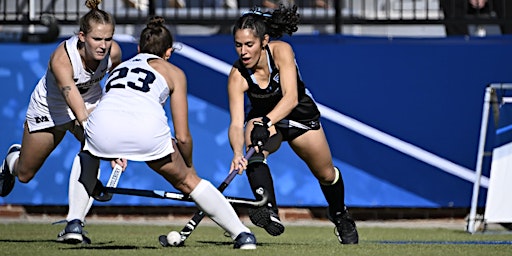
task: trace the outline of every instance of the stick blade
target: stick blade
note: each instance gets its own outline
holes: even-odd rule
[[[162,247],[168,247],[172,246],[168,243],[167,236],[165,235],[160,235],[158,238],[159,242]]]

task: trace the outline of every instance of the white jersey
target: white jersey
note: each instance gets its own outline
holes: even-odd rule
[[[76,119],[71,109],[66,102],[59,89],[54,75],[48,67],[45,75],[40,79],[31,96],[26,116],[29,131],[35,131],[61,125]],[[100,83],[112,65],[109,52],[106,56],[100,63],[97,68],[93,73],[88,72],[84,67],[81,57],[77,48],[78,40],[78,36],[73,36],[65,41],[65,49],[70,59],[73,69],[73,75],[75,83],[78,88],[85,103],[87,109],[93,108],[98,102],[102,94],[102,89]]]
[[[89,150],[93,155],[103,158],[124,158],[134,161],[147,161],[160,159],[174,152],[168,119],[164,110],[163,105],[169,97],[169,88],[164,77],[148,64],[149,59],[161,58],[151,54],[139,54],[122,63],[113,70],[106,82],[102,98],[97,106],[90,116],[85,126],[85,132],[86,136],[84,150]]]

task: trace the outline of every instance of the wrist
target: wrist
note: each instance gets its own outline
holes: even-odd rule
[[[270,128],[273,124],[271,120],[266,116],[265,115],[262,119],[263,124],[268,128]]]

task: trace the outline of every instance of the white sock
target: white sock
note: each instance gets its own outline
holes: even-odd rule
[[[201,180],[194,190],[190,194],[191,197],[200,208],[217,224],[230,233],[233,240],[242,232],[251,232],[240,220],[233,208],[222,194],[209,182],[205,180]]]
[[[17,176],[17,172],[16,172],[14,167],[15,161],[19,158],[20,152],[21,151],[16,151],[7,155],[6,160],[7,164],[12,175]]]
[[[85,218],[91,207],[93,202],[93,198],[89,196],[83,184],[79,180],[81,170],[80,157],[77,155],[74,160],[72,168],[70,175],[69,184],[68,198],[69,206],[68,214],[66,218],[67,221],[70,221],[74,219],[78,219],[84,222]],[[98,175],[99,177],[99,170]]]

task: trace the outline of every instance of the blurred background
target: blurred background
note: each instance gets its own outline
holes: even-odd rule
[[[304,81],[321,108],[323,125],[329,140],[335,163],[341,170],[345,181],[347,205],[351,208],[355,219],[465,217],[474,205],[481,212],[486,199],[495,133],[494,122],[490,122],[484,145],[487,155],[479,151],[485,90],[490,84],[511,83],[512,38],[506,25],[512,23],[511,2],[490,0],[484,8],[473,9],[466,1],[421,0],[299,0],[292,1],[247,0],[104,0],[99,7],[113,14],[117,22],[115,39],[121,44],[124,60],[136,54],[138,34],[150,15],[164,16],[181,49],[172,56],[171,61],[182,68],[188,76],[191,131],[194,137],[195,164],[200,175],[218,185],[227,175],[232,154],[227,137],[229,118],[226,87],[230,65],[237,59],[231,33],[231,26],[239,15],[251,7],[273,8],[280,4],[296,4],[301,17],[301,24],[296,34],[282,38],[293,46]],[[88,11],[83,0],[0,0],[0,74],[2,85],[0,99],[0,148],[6,150],[13,143],[20,143],[28,100],[35,85],[45,71],[50,54],[60,42],[78,31],[78,19]],[[17,183],[9,196],[0,199],[0,205],[20,205],[31,211],[50,212],[64,212],[67,205],[67,184],[72,161],[80,146],[69,134],[45,163],[34,179],[28,184]],[[274,178],[278,203],[282,208],[308,208],[313,215],[327,207],[320,188],[305,164],[285,145],[268,159]],[[139,206],[168,212],[192,205],[175,201],[116,195],[110,202],[95,202],[95,210]],[[130,163],[128,170],[123,174],[119,186],[129,188],[174,190],[142,163]],[[252,197],[246,177],[242,176],[235,179],[224,194],[233,196]],[[105,183],[111,173],[105,162],[102,166],[101,180]],[[477,189],[476,204],[472,205],[475,183]],[[480,168],[483,175],[481,179],[476,170]]]

